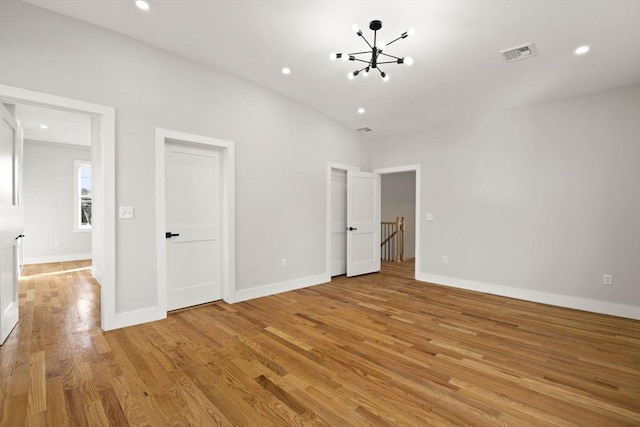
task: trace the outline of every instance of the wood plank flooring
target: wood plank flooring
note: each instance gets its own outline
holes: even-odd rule
[[[221,302],[172,313],[165,320],[104,333],[99,329],[99,287],[92,279],[86,262],[28,266],[20,287],[20,323],[0,350],[0,425],[97,426],[304,426],[640,426],[640,322],[636,321],[553,307],[412,281],[412,263],[385,265],[382,273],[355,278],[336,278],[329,284],[231,305]]]

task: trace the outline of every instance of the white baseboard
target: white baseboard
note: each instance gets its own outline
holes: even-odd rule
[[[97,282],[101,285],[102,283],[101,281],[102,277],[101,272],[93,265],[92,264],[91,271],[92,275]]]
[[[283,282],[276,283],[252,288],[239,290],[236,291],[232,301],[231,298],[225,298],[225,301],[229,303],[234,303],[277,294],[316,285],[330,282],[330,276],[326,274],[321,274],[321,275],[305,277]]]
[[[544,292],[522,289],[446,276],[436,275],[424,273],[417,273],[416,279],[420,281],[496,295],[551,305],[622,317],[640,320],[640,307],[626,305]]]
[[[233,296],[224,298],[227,303],[234,303],[298,289],[329,282],[331,278],[326,274],[316,276],[312,276],[258,287],[236,291]],[[106,331],[164,319],[167,317],[167,312],[159,307],[154,307],[145,309],[122,313],[116,313],[114,317],[106,325],[103,320],[102,328]]]
[[[164,319],[167,317],[167,312],[159,307],[153,307],[151,308],[122,313],[116,313],[109,323],[108,325],[102,324],[101,327],[105,331],[141,324]]]
[[[42,264],[51,263],[72,261],[85,260],[92,259],[92,253],[83,253],[81,254],[52,255],[51,256],[37,257],[25,257],[23,262],[25,265],[32,264]]]

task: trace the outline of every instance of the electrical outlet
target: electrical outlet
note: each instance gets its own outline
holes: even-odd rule
[[[426,213],[425,218],[427,221],[431,221],[435,219],[434,218],[433,213]]]
[[[288,262],[287,258],[282,258],[281,263],[281,267],[283,268],[287,268]]]
[[[608,274],[604,274],[603,277],[603,282],[601,282],[605,285],[612,285],[612,275]]]
[[[442,259],[442,263],[444,264],[448,264],[448,256],[443,256]]]

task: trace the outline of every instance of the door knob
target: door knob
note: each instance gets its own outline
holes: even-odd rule
[[[356,231],[357,229],[358,228],[352,227],[348,227],[348,231]]]
[[[179,236],[179,233],[176,233],[166,232],[165,235],[166,238],[176,237]]]

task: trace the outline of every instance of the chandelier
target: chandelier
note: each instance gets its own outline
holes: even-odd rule
[[[330,57],[333,60],[340,59],[344,61],[351,61],[360,62],[366,64],[363,68],[354,71],[348,74],[348,78],[352,79],[361,73],[366,77],[372,69],[377,69],[384,81],[388,81],[389,77],[385,72],[380,69],[380,64],[401,64],[412,65],[414,60],[410,57],[399,57],[386,53],[386,48],[393,43],[401,39],[403,39],[414,34],[415,30],[412,28],[405,32],[395,39],[388,43],[380,42],[378,45],[377,36],[377,31],[382,28],[382,22],[379,20],[374,20],[370,22],[369,27],[373,32],[373,45],[367,40],[356,23],[352,28],[354,32],[366,42],[370,49],[366,51],[349,53],[332,53]]]

